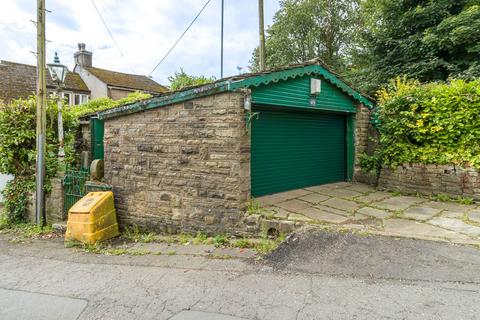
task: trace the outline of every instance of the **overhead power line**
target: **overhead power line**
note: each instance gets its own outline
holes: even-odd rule
[[[110,37],[120,54],[131,71],[132,72],[134,72],[133,68],[131,66],[125,56],[119,45],[115,39],[113,35],[102,15],[100,11],[93,0],[91,0],[91,2],[97,13],[101,21],[108,33]]]
[[[158,68],[173,50],[190,28],[195,22],[202,13],[207,6],[211,1],[212,0],[208,0],[188,26],[180,36],[175,42],[173,45],[168,51],[157,64],[153,70],[149,73],[149,76]]]

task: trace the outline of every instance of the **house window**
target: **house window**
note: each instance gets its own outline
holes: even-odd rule
[[[74,105],[77,105],[87,103],[89,100],[89,96],[84,94],[74,94]]]
[[[65,102],[70,105],[72,105],[72,95],[71,93],[63,92],[62,95],[63,99],[67,101]]]

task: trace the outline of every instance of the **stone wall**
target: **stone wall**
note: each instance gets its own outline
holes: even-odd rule
[[[47,223],[50,224],[66,220],[67,217],[64,212],[64,196],[62,183],[63,177],[57,177],[50,180],[51,186],[51,192],[45,195],[45,203]],[[36,220],[36,204],[36,196],[35,191],[30,193],[27,207],[26,218],[29,221],[34,223]]]
[[[80,128],[77,132],[77,134],[75,142],[75,151],[79,158],[83,151],[84,152],[88,152],[88,161],[86,162],[90,163],[91,161],[91,136],[90,121],[88,120],[81,120],[80,123]],[[80,161],[80,157],[78,160]]]
[[[388,167],[382,168],[379,179],[379,187],[387,190],[413,194],[417,192],[426,195],[444,194],[453,197],[460,196],[471,197],[480,201],[480,177],[477,169],[470,167],[461,167],[450,165],[436,165],[413,164],[409,165],[403,165],[393,169]]]
[[[237,234],[256,232],[256,223],[246,223],[245,210],[250,192],[250,144],[246,127],[242,93],[223,93],[163,107],[105,120],[105,181],[113,186],[119,220],[122,225],[135,224],[143,228],[167,233],[203,231],[209,233],[227,232]]]
[[[108,97],[109,97],[114,100],[118,100],[124,98],[134,91],[130,90],[123,90],[119,88],[108,88]]]
[[[371,137],[376,135],[376,129],[372,127],[371,120],[371,115],[372,111],[370,110],[362,104],[357,106],[357,112],[355,118],[355,156],[354,179],[356,181],[371,184],[376,184],[377,179],[369,174],[363,172],[359,164],[360,156],[364,153],[371,153],[373,148]]]

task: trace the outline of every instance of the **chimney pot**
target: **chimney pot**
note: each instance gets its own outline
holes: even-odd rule
[[[78,51],[74,54],[74,58],[75,64],[84,67],[92,67],[92,52],[87,51],[85,48],[86,47],[85,43],[78,43]]]

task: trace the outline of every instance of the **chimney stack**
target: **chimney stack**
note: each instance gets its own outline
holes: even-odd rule
[[[78,43],[78,51],[74,54],[74,58],[75,64],[80,66],[83,67],[92,67],[92,52],[87,51],[85,48],[85,43]]]

